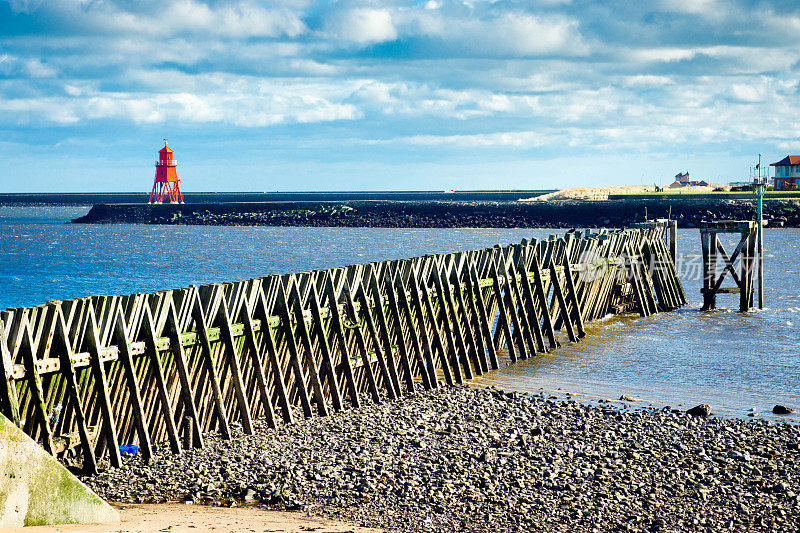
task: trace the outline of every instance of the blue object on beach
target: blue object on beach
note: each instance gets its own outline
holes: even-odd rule
[[[139,446],[137,445],[130,444],[126,444],[124,445],[120,445],[119,448],[120,452],[123,453],[131,455],[135,455],[139,453]]]

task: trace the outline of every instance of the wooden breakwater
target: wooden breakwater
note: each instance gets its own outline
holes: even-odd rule
[[[487,249],[388,261],[127,296],[95,296],[7,310],[0,313],[0,351],[4,379],[0,379],[0,410],[51,453],[61,455],[74,449],[85,471],[95,471],[101,459],[120,464],[120,444],[136,443],[147,460],[157,445],[166,444],[177,454],[183,448],[203,446],[203,434],[214,430],[229,438],[232,424],[239,424],[245,433],[251,433],[255,417],[265,417],[268,424],[291,423],[298,412],[310,417],[413,393],[416,389],[458,384],[499,366],[504,358],[514,361],[559,348],[561,342],[576,342],[585,335],[584,324],[612,313],[637,312],[644,316],[682,306],[687,302],[675,272],[674,222],[656,221],[618,232],[578,233]]]

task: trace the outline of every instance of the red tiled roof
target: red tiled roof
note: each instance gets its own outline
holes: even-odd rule
[[[775,163],[770,164],[770,166],[783,166],[796,165],[800,165],[800,155],[790,155]]]

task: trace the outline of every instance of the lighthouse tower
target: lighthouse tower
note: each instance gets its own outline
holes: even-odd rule
[[[180,189],[180,178],[177,174],[177,163],[173,159],[173,150],[168,147],[165,139],[165,146],[159,152],[159,158],[155,164],[156,169],[154,183],[150,198],[148,203],[163,203],[165,197],[168,198],[170,203],[184,203],[184,199]]]

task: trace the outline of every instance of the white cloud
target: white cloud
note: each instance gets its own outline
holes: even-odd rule
[[[717,0],[660,0],[657,4],[662,10],[671,12],[682,13],[697,15],[709,15],[732,9],[730,5],[721,6]]]
[[[364,109],[388,116],[437,117],[444,117],[464,120],[477,117],[516,113],[529,114],[539,106],[539,97],[530,95],[510,95],[475,89],[459,90],[436,88],[423,84],[399,83],[385,83],[374,80],[364,82],[352,92],[348,100]]]
[[[325,21],[325,29],[327,35],[349,42],[361,44],[371,44],[395,40],[398,35],[397,30],[393,24],[391,11],[384,9],[356,8],[334,13]]]
[[[83,32],[147,35],[163,39],[183,33],[193,33],[205,36],[221,36],[231,38],[297,36],[306,32],[307,28],[297,13],[285,8],[268,9],[249,0],[234,3],[210,4],[195,0],[167,0],[131,3],[125,2],[82,0],[60,0],[56,2],[34,2],[17,0],[16,10],[55,18],[61,30],[74,29]]]
[[[649,88],[662,87],[674,84],[674,80],[670,76],[642,74],[643,75],[623,76],[620,83],[625,87],[640,88]]]
[[[5,112],[4,123],[14,121],[22,123],[50,122],[63,125],[96,120],[111,119],[140,124],[171,122],[185,124],[224,123],[244,127],[258,127],[287,123],[326,122],[340,120],[353,120],[360,117],[360,112],[354,105],[330,100],[324,96],[325,89],[306,84],[290,83],[265,85],[257,80],[249,80],[244,83],[232,83],[229,78],[210,76],[201,83],[203,91],[161,93],[163,94],[101,92],[88,87],[64,86],[65,96],[0,99],[0,111]]]
[[[0,57],[0,75],[15,77],[21,77],[33,79],[50,78],[57,76],[58,70],[52,66],[46,64],[37,58],[28,58],[30,59],[21,58],[7,54],[2,54]]]
[[[533,56],[553,54],[561,54],[569,56],[580,56],[589,53],[589,48],[581,35],[578,21],[564,16],[540,16],[520,11],[491,11],[481,18],[469,14],[456,16],[435,11],[427,11],[403,13],[403,23],[400,30],[404,34],[438,38],[452,48],[451,52],[458,51],[479,56]]]
[[[31,78],[48,78],[55,77],[58,73],[57,69],[45,64],[40,59],[30,59],[25,62],[25,70]]]
[[[752,85],[740,84],[735,84],[731,86],[730,95],[733,99],[743,102],[762,102],[765,96],[765,92],[762,87],[756,87]]]
[[[694,58],[701,51],[697,49],[673,48],[652,48],[650,49],[629,50],[628,55],[634,62],[675,62]]]
[[[556,141],[555,137],[542,132],[528,131],[520,132],[501,132],[489,134],[454,135],[443,136],[429,135],[419,135],[399,138],[392,141],[406,144],[424,146],[435,146],[448,145],[454,147],[470,148],[507,147],[519,149],[527,149],[551,144]]]

